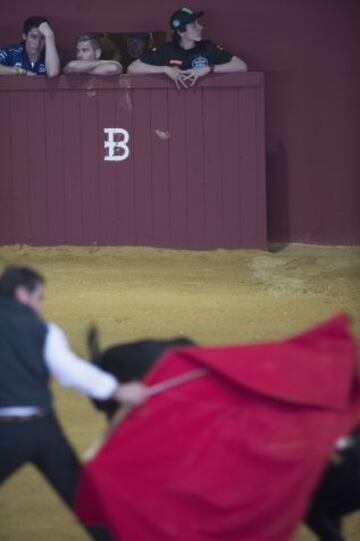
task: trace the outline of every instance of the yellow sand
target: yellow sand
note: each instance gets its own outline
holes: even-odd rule
[[[139,248],[56,248],[4,247],[0,249],[0,270],[7,263],[29,264],[42,271],[48,278],[46,317],[62,325],[76,350],[86,356],[84,336],[88,324],[95,320],[101,328],[103,345],[149,336],[162,337],[184,334],[203,344],[214,344],[284,338],[338,312],[347,311],[353,316],[353,332],[360,339],[360,248],[291,245],[271,252],[240,251],[189,252]],[[0,541],[79,541],[87,538],[70,514],[34,468],[26,466],[7,481],[0,491]],[[88,400],[74,391],[54,386],[58,412],[68,435],[80,454],[96,439],[105,424],[101,415],[95,412]],[[356,513],[345,522],[350,541],[360,541],[360,515]],[[298,534],[297,541],[311,541],[315,539],[304,527]]]

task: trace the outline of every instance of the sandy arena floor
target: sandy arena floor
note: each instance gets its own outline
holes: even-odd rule
[[[181,334],[188,335],[200,343],[213,344],[284,338],[338,312],[347,310],[353,317],[353,331],[360,340],[360,248],[292,245],[273,252],[246,251],[182,252],[136,248],[53,248],[5,247],[0,249],[0,270],[9,263],[33,265],[48,277],[46,317],[61,324],[69,336],[73,346],[80,354],[86,355],[84,335],[89,323],[95,321],[100,325],[103,346],[120,341],[126,341],[147,336],[166,337]],[[28,465],[5,483],[0,492],[0,541],[81,541],[87,538],[70,514],[35,470]],[[57,408],[67,434],[80,454],[97,438],[104,426],[103,418],[94,411],[87,399],[75,392],[54,386]],[[349,541],[360,541],[360,514],[355,514],[345,522]],[[314,537],[304,527],[298,534],[295,541],[314,541]]]

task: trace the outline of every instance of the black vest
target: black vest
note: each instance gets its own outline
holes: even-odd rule
[[[0,407],[29,406],[36,406],[48,410],[51,405],[51,396],[48,386],[49,374],[44,359],[44,346],[47,332],[47,328],[44,322],[28,307],[11,299],[0,297]]]

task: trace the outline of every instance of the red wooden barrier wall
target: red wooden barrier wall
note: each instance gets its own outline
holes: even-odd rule
[[[0,193],[0,244],[27,243],[35,245],[73,244],[78,245],[138,245],[196,249],[266,247],[266,220],[263,77],[260,73],[242,74],[210,77],[196,88],[178,91],[163,77],[133,77],[123,76],[111,78],[77,77],[60,77],[55,80],[2,77],[0,81],[0,158],[1,170]],[[104,160],[110,154],[104,144],[108,137],[104,129],[121,128],[129,133],[129,158],[119,161]]]

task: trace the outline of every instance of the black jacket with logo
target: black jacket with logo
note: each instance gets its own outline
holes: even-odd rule
[[[140,58],[141,61],[147,64],[159,66],[176,66],[183,70],[227,63],[235,56],[225,50],[220,46],[208,40],[199,41],[192,49],[184,49],[174,42],[167,42],[156,48],[146,51]]]

